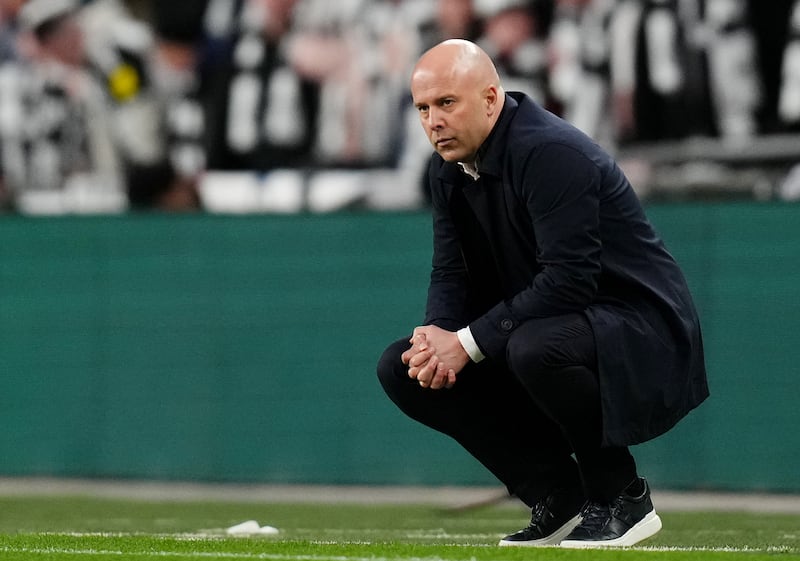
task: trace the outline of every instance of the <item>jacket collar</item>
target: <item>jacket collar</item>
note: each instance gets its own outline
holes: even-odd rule
[[[519,102],[524,99],[526,95],[516,92],[506,92],[504,106],[498,120],[487,138],[478,150],[476,161],[478,173],[482,176],[486,174],[498,177],[502,177],[502,168],[503,156],[506,146],[504,139],[509,126],[519,106]],[[455,183],[457,178],[459,179],[467,177],[457,163],[445,162],[438,174],[438,178],[448,183]]]

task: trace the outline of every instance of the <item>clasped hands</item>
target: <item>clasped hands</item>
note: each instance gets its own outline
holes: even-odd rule
[[[409,377],[418,381],[421,387],[433,389],[450,388],[455,384],[457,375],[470,360],[468,355],[461,344],[456,333],[448,331],[432,325],[428,325],[415,328],[409,342],[412,346],[401,355],[402,362],[409,366],[408,373]]]

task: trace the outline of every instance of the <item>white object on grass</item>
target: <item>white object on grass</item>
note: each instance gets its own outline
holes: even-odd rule
[[[270,526],[261,526],[256,520],[249,520],[230,527],[226,530],[226,534],[235,536],[248,535],[272,535],[277,534],[280,532],[277,528]]]

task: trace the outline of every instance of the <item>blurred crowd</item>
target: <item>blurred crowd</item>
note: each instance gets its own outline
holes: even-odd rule
[[[401,206],[420,202],[422,169],[429,150],[408,97],[408,75],[419,54],[444,38],[459,37],[476,41],[496,60],[506,90],[522,90],[555,113],[569,120],[608,148],[693,137],[744,140],[760,135],[800,132],[800,0],[338,0],[0,0],[0,208],[23,213],[118,212],[130,209],[201,210],[213,198],[211,187],[240,193],[284,191],[274,210],[298,210],[318,177],[322,189],[351,191],[340,204],[365,196],[373,184],[407,194],[388,198]],[[383,174],[356,178],[353,171],[380,170]]]

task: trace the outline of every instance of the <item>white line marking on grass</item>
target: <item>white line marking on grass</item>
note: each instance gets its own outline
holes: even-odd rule
[[[706,547],[704,546],[642,546],[640,547],[623,548],[628,549],[644,551],[663,551],[686,552],[718,552],[751,553],[787,553],[794,552],[796,548],[785,546],[777,546],[755,547],[745,546],[741,547],[725,546]]]
[[[376,557],[372,556],[366,557],[335,555],[303,555],[256,553],[210,552],[181,552],[159,551],[140,552],[130,551],[57,548],[36,548],[0,546],[0,552],[11,553],[46,554],[85,556],[132,556],[146,558],[150,557],[209,558],[242,559],[260,559],[278,561],[454,561],[438,557]]]
[[[158,557],[170,557],[189,558],[193,557],[210,558],[243,559],[261,559],[279,561],[453,561],[436,556],[418,557],[378,557],[370,556],[366,557],[339,555],[287,554],[232,552],[206,552],[152,551],[129,551],[100,549],[38,548],[0,546],[0,552],[11,553],[54,554],[82,556],[98,556],[102,555],[117,556]],[[794,552],[796,548],[785,546],[768,546],[763,548],[722,546],[718,547],[692,546],[645,546],[647,547],[613,548],[609,549],[649,551],[660,552],[721,552],[744,553],[785,553]],[[457,548],[462,544],[451,544]]]
[[[399,538],[404,538],[426,540],[440,540],[444,539],[459,540],[500,540],[504,535],[500,533],[450,533],[443,530],[435,531],[422,530],[418,531],[374,529],[344,530],[338,529],[296,529],[291,532],[297,536],[313,535],[317,536],[321,534],[334,535],[329,539],[308,540],[314,543],[324,545],[353,544],[372,545],[373,541],[362,539],[346,539],[345,535],[367,536],[371,535],[382,536],[393,535]],[[270,538],[276,536],[268,535],[264,536],[256,534],[236,536],[227,534],[221,529],[210,529],[197,532],[175,533],[123,532],[45,532],[41,535],[59,535],[73,537],[112,537],[143,536],[160,537],[181,540],[229,539],[236,538],[248,539],[257,538]],[[477,546],[481,544],[463,544]]]

